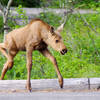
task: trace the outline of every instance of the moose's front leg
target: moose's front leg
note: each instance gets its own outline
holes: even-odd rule
[[[60,72],[55,58],[54,59],[54,55],[53,57],[52,54],[48,51],[50,50],[47,49],[40,51],[43,55],[49,59],[51,59],[49,60],[53,63],[58,76],[60,87],[63,88],[63,77],[62,77]]]
[[[27,62],[27,82],[26,86],[27,90],[31,92],[31,84],[30,79],[32,66],[32,48],[30,47],[28,48],[27,49],[27,54],[26,52]]]

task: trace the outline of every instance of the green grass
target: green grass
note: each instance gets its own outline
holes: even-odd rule
[[[89,23],[91,27],[97,31],[97,33],[96,33],[92,30],[85,24],[83,20],[79,14],[74,14],[76,15],[70,15],[68,16],[68,20],[65,27],[63,32],[61,34],[63,38],[64,42],[68,49],[68,53],[63,56],[51,48],[49,48],[52,54],[56,57],[58,64],[60,70],[64,78],[71,78],[90,77],[100,77],[100,21],[100,14],[86,14],[81,16],[85,18],[86,18],[87,22]],[[57,78],[57,75],[54,69],[53,65],[49,60],[44,57],[37,51],[36,51],[34,52],[33,53],[33,63],[31,77],[32,79],[49,78]],[[12,70],[8,71],[5,77],[5,79],[25,79],[27,78],[26,61],[25,52],[19,52],[15,58],[14,61],[14,66]],[[61,17],[58,16],[51,13],[42,14],[39,17],[53,26],[57,27],[60,23]],[[0,73],[6,60],[0,53]],[[2,36],[4,35],[0,34],[0,41],[2,40]]]

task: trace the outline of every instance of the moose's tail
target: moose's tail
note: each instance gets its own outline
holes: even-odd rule
[[[5,43],[0,43],[0,51],[7,59],[8,57],[8,53],[7,55]]]

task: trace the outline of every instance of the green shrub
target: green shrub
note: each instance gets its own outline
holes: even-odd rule
[[[16,6],[21,5],[24,7],[40,7],[40,0],[23,0],[25,1],[21,0],[13,0],[12,6],[18,7]],[[9,0],[3,0],[0,2],[4,5],[8,5],[7,4]]]
[[[72,7],[76,8],[87,9],[91,8],[94,9],[100,7],[100,1],[98,0],[23,0],[25,1],[21,0],[13,0],[12,6],[15,7],[19,6],[17,5],[22,5],[24,7],[33,7],[31,8],[37,7],[35,8],[39,7],[43,7],[56,8],[67,7],[68,8]],[[0,2],[4,5],[8,5],[7,4],[9,0],[3,0]]]

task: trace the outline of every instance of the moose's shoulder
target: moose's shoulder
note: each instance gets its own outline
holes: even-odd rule
[[[33,24],[33,23],[38,21],[44,24],[45,25],[49,26],[49,24],[42,20],[38,18],[34,19],[32,19],[29,24],[29,25]]]

